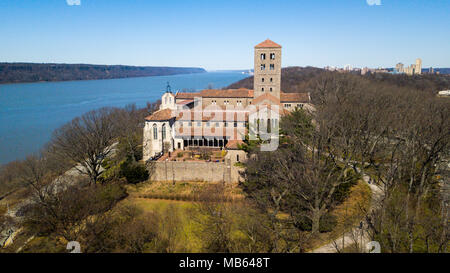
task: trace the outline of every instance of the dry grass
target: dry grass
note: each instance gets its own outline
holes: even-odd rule
[[[5,208],[7,203],[11,209],[12,208],[21,202],[29,196],[29,189],[25,188],[21,188],[11,194],[0,200],[0,207],[5,206]]]
[[[202,215],[197,206],[195,201],[187,201],[181,196],[192,197],[204,188],[213,184],[209,182],[177,182],[174,184],[171,182],[146,182],[136,186],[128,186],[129,197],[122,201],[121,204],[131,204],[136,206],[147,212],[153,212],[163,214],[172,206],[176,208],[176,212],[179,218],[182,231],[178,238],[179,242],[184,248],[178,251],[185,252],[200,252],[203,248],[203,244],[199,234],[203,228],[200,219]],[[230,185],[226,187],[226,194],[231,197],[243,199],[242,191],[235,185]],[[185,198],[189,200],[193,198]]]
[[[121,203],[123,204],[131,204],[136,206],[146,212],[154,212],[160,215],[168,210],[170,206],[173,206],[180,222],[181,230],[180,234],[178,234],[178,244],[183,247],[174,252],[190,252],[195,253],[201,251],[203,246],[201,241],[197,235],[200,228],[198,223],[193,220],[194,213],[196,213],[195,206],[193,202],[166,200],[161,200],[142,198],[137,198],[129,197]]]
[[[176,183],[168,182],[146,182],[136,185],[128,185],[127,190],[131,197],[137,197],[154,196],[160,199],[177,200],[177,198],[171,198],[172,195],[174,197],[179,196],[192,196],[197,192],[201,190],[206,186],[214,184],[210,182],[174,182]],[[231,197],[236,199],[243,198],[242,190],[235,183],[226,187],[226,193]]]

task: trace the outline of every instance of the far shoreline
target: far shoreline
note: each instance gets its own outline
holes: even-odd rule
[[[215,73],[213,72],[206,71],[204,72],[184,73],[171,74],[163,75],[140,76],[121,77],[113,78],[107,78],[91,79],[87,79],[75,80],[77,79],[71,80],[64,80],[44,81],[35,81],[29,82],[31,81],[23,82],[12,82],[0,83],[0,86],[3,85],[28,84],[45,83],[51,83],[72,82],[81,82],[86,81],[107,80],[114,80],[121,79],[138,78],[157,77],[172,76],[181,75],[198,74],[211,73]]]

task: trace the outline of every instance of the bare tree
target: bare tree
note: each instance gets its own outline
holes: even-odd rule
[[[80,173],[88,176],[92,184],[96,184],[100,176],[103,172],[102,165],[103,161],[110,155],[113,150],[113,145],[117,138],[114,121],[111,118],[112,108],[101,108],[101,109],[88,112],[80,117],[73,120],[67,124],[56,130],[53,134],[50,146],[50,152],[59,157],[60,160],[69,161]]]

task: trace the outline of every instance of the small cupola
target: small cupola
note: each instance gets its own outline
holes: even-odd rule
[[[163,95],[161,99],[161,103],[160,108],[161,110],[166,109],[176,109],[175,101],[175,97],[173,93],[172,92],[169,82],[167,82],[166,91]]]

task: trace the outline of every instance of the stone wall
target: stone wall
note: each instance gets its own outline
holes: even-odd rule
[[[237,182],[236,175],[232,175],[232,170],[233,166],[231,164],[223,162],[191,162],[169,161],[163,161],[159,162],[154,162],[148,165],[150,173],[150,181],[165,181],[186,182],[195,181],[218,182]]]

